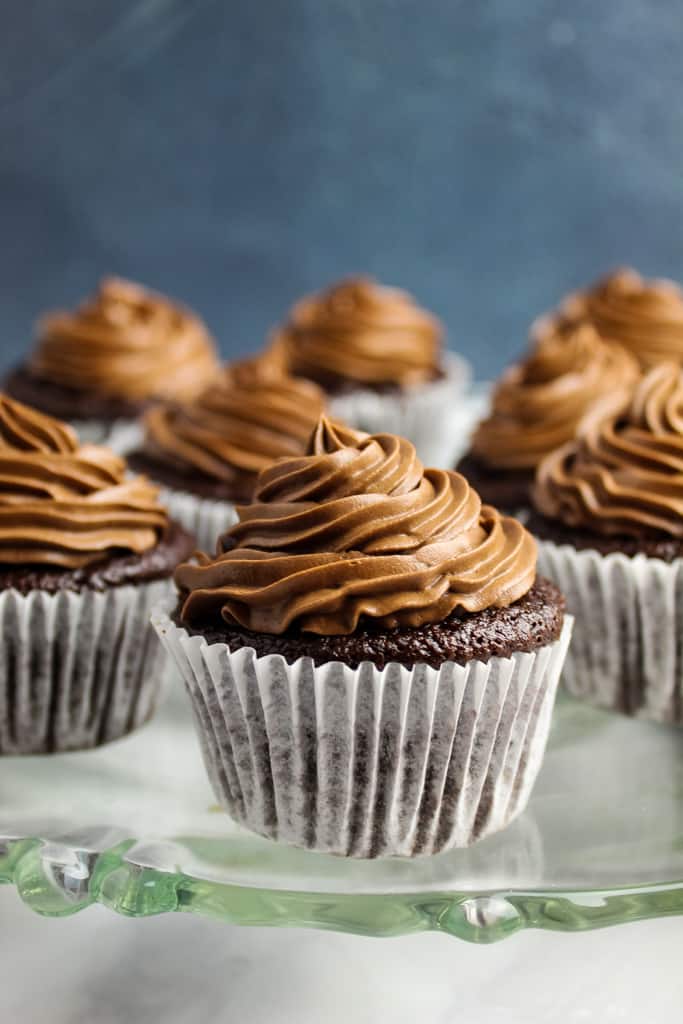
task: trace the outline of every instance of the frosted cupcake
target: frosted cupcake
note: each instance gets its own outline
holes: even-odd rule
[[[207,767],[218,798],[235,819],[260,834],[291,844],[349,856],[416,855],[466,845],[507,825],[525,806],[542,759],[558,678],[570,630],[558,589],[536,576],[536,545],[521,524],[482,504],[463,477],[449,471],[423,468],[411,443],[391,435],[366,436],[322,419],[305,456],[281,460],[261,473],[253,504],[239,508],[240,521],[223,536],[216,556],[181,566],[176,574],[181,600],[172,617],[160,612],[154,620],[162,640],[178,662],[191,696]]]
[[[290,373],[311,379],[326,391],[332,414],[352,426],[368,432],[390,431],[404,435],[415,444],[422,459],[435,464],[447,464],[452,460],[454,424],[458,414],[458,401],[469,379],[469,369],[462,359],[443,350],[443,330],[438,320],[423,309],[404,291],[379,285],[367,277],[347,279],[317,294],[304,297],[292,308],[285,323],[274,334],[273,346],[281,350]]]
[[[172,571],[193,549],[192,539],[170,519],[157,499],[157,490],[141,477],[127,478],[125,462],[108,449],[79,443],[70,427],[0,395],[0,754],[35,754],[92,747],[119,737],[145,722],[154,709],[163,661],[162,652],[149,625],[150,608],[172,590]]]
[[[550,454],[540,465],[533,497],[539,513],[529,524],[539,538],[539,568],[565,592],[569,609],[577,620],[563,679],[571,692],[601,706],[660,721],[683,722],[683,478],[683,372],[677,364],[659,364],[643,378],[626,408],[606,420],[596,416],[579,439]]]
[[[663,279],[646,280],[633,269],[623,268],[613,272],[593,285],[568,297],[561,306],[564,316],[591,320],[604,338],[621,343],[646,369],[668,359],[683,362],[683,291],[677,283]]]
[[[532,329],[530,354],[506,371],[494,390],[491,413],[476,427],[469,451],[457,467],[478,491],[484,500],[515,514],[526,516],[530,508],[530,494],[537,466],[548,453],[574,438],[584,417],[598,404],[607,409],[620,406],[632,389],[639,374],[635,359],[618,346],[606,343],[591,324],[564,321],[556,316],[538,320]]]
[[[196,536],[198,546],[204,550],[214,550],[217,539],[236,519],[235,505],[251,500],[259,472],[278,458],[303,453],[324,406],[323,393],[311,382],[286,376],[266,358],[237,364],[224,370],[218,380],[192,403],[159,405],[145,414],[143,446],[128,456],[131,468],[146,473],[163,488],[162,499],[174,517]]]
[[[53,312],[42,319],[34,352],[4,383],[9,395],[48,414],[70,421],[83,441],[106,442],[120,451],[132,446],[140,435],[135,421],[154,399],[188,400],[194,397],[214,378],[219,366],[212,340],[202,322],[194,314],[167,299],[128,282],[113,278],[103,280],[97,293],[73,312]]]

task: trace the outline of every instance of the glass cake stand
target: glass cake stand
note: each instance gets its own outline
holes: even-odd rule
[[[384,937],[433,929],[476,942],[491,942],[525,928],[576,931],[650,917],[683,914],[683,731],[594,710],[560,694],[547,753],[529,808],[510,828],[467,849],[426,858],[354,861],[284,847],[252,835],[237,827],[216,805],[205,774],[187,700],[177,679],[153,721],[134,735],[96,751],[41,758],[0,758],[0,881],[14,884],[23,900],[39,914],[70,915],[97,902],[132,918],[174,911],[202,913],[236,924],[319,927]],[[487,400],[484,388],[464,399],[458,410],[463,440]]]
[[[41,915],[70,915],[97,902],[132,918],[178,910],[205,914],[236,924],[320,927],[383,937],[433,929],[476,942],[491,942],[525,928],[572,931],[683,912],[683,734],[677,730],[594,710],[560,694],[546,758],[528,810],[510,828],[465,850],[409,860],[356,861],[284,847],[243,831],[217,808],[204,771],[187,701],[177,682],[153,721],[134,735],[96,751],[48,757],[2,759],[0,777],[0,881],[14,884],[23,900]]]

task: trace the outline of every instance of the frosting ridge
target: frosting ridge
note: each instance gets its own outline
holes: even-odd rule
[[[0,564],[46,564],[76,569],[103,559],[110,554],[123,552],[140,553],[154,546],[168,525],[167,513],[157,502],[157,490],[143,477],[127,478],[125,462],[108,449],[92,445],[79,445],[76,434],[66,425],[0,394]]]
[[[136,400],[165,397],[183,399],[194,396],[207,384],[216,371],[218,364],[213,343],[202,321],[191,312],[163,297],[130,282],[108,277],[102,281],[96,294],[72,312],[57,312],[46,315],[40,323],[37,346],[29,361],[30,372],[71,388]]]
[[[315,429],[307,455],[278,461],[261,473],[252,505],[238,508],[239,522],[221,538],[216,558],[201,557],[199,565],[180,565],[175,577],[183,595],[182,619],[189,624],[217,620],[259,632],[279,634],[291,628],[326,635],[352,633],[363,616],[389,629],[441,621],[457,609],[467,612],[510,605],[529,590],[535,578],[535,542],[520,523],[482,504],[463,476],[448,470],[424,469],[409,441],[390,435],[367,435],[333,424],[323,417]]]
[[[549,455],[539,466],[533,496],[536,507],[544,516],[601,533],[643,537],[659,536],[683,538],[683,371],[676,363],[660,363],[642,379],[629,403],[619,411],[606,418],[596,414],[586,424],[580,437]]]
[[[569,322],[557,317],[549,317],[538,321],[532,329],[530,354],[506,371],[494,391],[491,414],[478,425],[471,442],[472,453],[488,465],[505,469],[534,469],[546,454],[574,437],[582,420],[596,403],[621,404],[637,381],[638,367],[633,357],[619,347],[605,342],[590,323]]]
[[[392,385],[409,386],[428,382],[439,375],[442,329],[437,319],[417,305],[409,294],[401,290],[379,285],[369,278],[358,277],[344,280],[322,292],[304,297],[293,306],[285,324],[274,333],[273,346],[283,350],[290,373],[309,378],[326,387],[333,388],[349,383],[370,386]]]

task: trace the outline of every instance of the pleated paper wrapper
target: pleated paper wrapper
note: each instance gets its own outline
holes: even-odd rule
[[[538,571],[556,582],[566,597],[568,609],[577,619],[562,679],[565,686],[572,694],[595,705],[655,721],[683,724],[683,558],[670,563],[641,555],[630,557],[617,552],[603,555],[594,550],[577,550],[570,546],[539,540]]]
[[[199,497],[185,492],[162,487],[159,494],[159,501],[168,510],[170,518],[178,522],[195,537],[197,549],[211,554],[215,554],[218,537],[238,521],[235,506],[228,502]]]
[[[174,624],[163,609],[153,615],[155,628],[175,659],[190,694],[206,766],[217,798],[233,818],[256,833],[296,846],[355,857],[424,854],[464,846],[507,825],[525,808],[543,757],[559,675],[572,627],[567,618],[560,639],[534,652],[460,666],[450,661],[437,670],[421,665],[410,670],[394,663],[381,670],[366,662],[354,670],[336,662],[316,667],[308,657],[289,665],[280,655],[258,657],[251,647],[231,652],[225,643],[209,643]]]
[[[138,447],[143,441],[143,431],[140,421],[133,419],[121,419],[113,421],[106,421],[91,419],[86,420],[71,420],[70,424],[76,432],[81,443],[103,445],[108,447],[120,455],[124,455]]]
[[[414,444],[423,463],[428,466],[451,467],[462,446],[461,436],[466,436],[473,424],[462,419],[462,401],[470,380],[470,369],[466,361],[450,352],[444,361],[445,375],[439,380],[398,393],[383,394],[360,388],[346,394],[332,397],[328,402],[330,413],[350,426],[368,433],[393,433],[407,438]]]
[[[165,666],[175,672],[149,623],[151,610],[160,600],[169,599],[174,589],[170,579],[110,588],[100,593],[89,588],[77,593],[65,591],[51,594],[36,589],[25,596],[11,588],[0,593],[0,755],[34,754],[90,748],[123,736],[144,723],[153,713]]]

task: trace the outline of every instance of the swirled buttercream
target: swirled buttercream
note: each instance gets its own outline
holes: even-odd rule
[[[533,496],[535,505],[542,514],[571,526],[585,528],[599,533],[641,537],[666,537],[683,538],[683,371],[677,364],[663,363],[654,368],[643,378],[627,406],[607,419],[596,414],[585,426],[579,438],[549,455],[539,466]]]
[[[221,379],[192,402],[184,405],[161,405],[148,411],[145,420],[145,453],[183,470],[195,470],[207,478],[233,485],[238,496],[250,499],[259,472],[277,458],[303,453],[323,409],[323,394],[312,382],[281,375],[268,363],[263,365],[258,360],[243,362],[225,370]]]
[[[127,478],[125,462],[106,448],[79,444],[76,435],[67,425],[0,395],[0,564],[38,564],[77,569],[121,552],[142,553],[155,545],[168,525],[167,514],[157,501],[157,490],[141,477]]]
[[[74,389],[141,401],[151,398],[191,398],[207,385],[216,372],[218,365],[213,343],[203,323],[195,315],[165,298],[126,281],[112,278],[102,281],[97,294],[73,312],[58,312],[46,315],[41,321],[36,348],[28,364],[32,374]]]
[[[683,290],[675,282],[662,279],[646,280],[634,270],[626,268],[613,272],[593,286],[568,297],[560,308],[568,317],[589,319],[604,338],[621,344],[634,355],[645,369],[662,361],[683,362]]]
[[[346,385],[378,387],[391,385],[405,387],[422,384],[434,379],[439,375],[442,330],[436,318],[419,307],[405,291],[378,285],[370,279],[361,277],[345,280],[323,292],[302,298],[292,309],[286,322],[274,335],[273,346],[282,349],[290,372],[313,380],[331,389]]]
[[[223,622],[263,633],[279,634],[291,628],[326,635],[352,633],[363,616],[389,628],[439,622],[457,609],[467,612],[510,605],[529,590],[535,578],[536,554],[534,541],[520,523],[485,506],[463,477],[452,471],[423,468],[411,443],[392,435],[365,435],[320,419],[306,456],[278,461],[260,474],[253,504],[238,509],[240,521],[220,539],[218,556],[179,566],[175,577],[183,596],[182,619],[189,625]]]
[[[508,369],[494,391],[491,414],[480,423],[473,436],[471,447],[473,454],[488,465],[503,469],[534,469],[545,455],[574,437],[583,418],[599,402],[605,407],[620,406],[635,385],[639,369],[634,358],[618,346],[605,342],[590,323],[564,321],[556,316],[539,320],[532,331],[530,354],[526,359]]]

